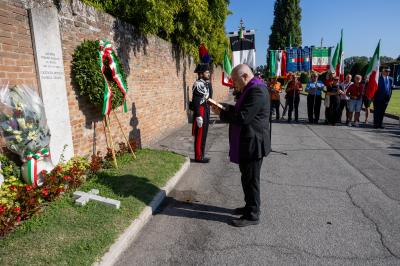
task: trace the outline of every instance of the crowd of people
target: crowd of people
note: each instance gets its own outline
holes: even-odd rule
[[[288,109],[288,122],[291,122],[293,113],[295,122],[299,121],[299,107],[303,85],[296,74],[290,73],[282,86],[275,76],[267,82],[263,81],[260,75],[254,75],[249,66],[244,64],[240,64],[234,67],[231,74],[235,95],[235,104],[220,104],[211,99],[213,90],[210,81],[210,70],[208,64],[198,64],[194,72],[198,74],[198,78],[193,85],[193,96],[189,107],[193,112],[193,123],[192,132],[194,139],[195,162],[202,163],[208,163],[209,159],[205,157],[205,150],[210,111],[219,116],[220,121],[229,124],[229,158],[232,163],[238,164],[240,172],[245,205],[234,209],[232,214],[241,216],[232,220],[231,225],[241,227],[258,224],[260,216],[260,173],[263,160],[271,151],[271,129],[269,121],[273,111],[275,111],[276,119],[280,119],[280,106],[284,108],[282,118]],[[388,77],[389,69],[384,69],[380,75],[378,88],[372,96],[359,74],[354,77],[347,75],[343,82],[331,72],[324,83],[318,80],[318,73],[311,73],[311,79],[303,89],[307,94],[307,101],[308,123],[319,124],[322,96],[326,95],[324,100],[326,123],[333,125],[341,123],[342,113],[346,108],[346,124],[351,126],[354,121],[354,126],[359,126],[360,113],[362,104],[368,109],[373,99],[374,107],[374,127],[382,128],[383,115],[390,100],[393,80]],[[281,105],[281,94],[285,90],[285,105]],[[365,121],[365,124],[368,120],[368,114]]]
[[[305,85],[304,90],[307,96],[307,105],[308,123],[312,124],[316,124],[320,123],[320,113],[323,96],[324,96],[325,116],[325,123],[334,126],[338,124],[345,124],[348,126],[360,127],[360,113],[364,105],[365,117],[364,124],[368,124],[371,103],[373,102],[374,110],[374,119],[373,124],[374,128],[384,128],[382,123],[384,114],[390,100],[393,84],[393,79],[389,76],[390,72],[390,68],[384,68],[379,77],[378,88],[373,95],[366,95],[368,83],[361,75],[354,75],[354,79],[349,73],[341,83],[339,77],[335,73],[329,72],[324,82],[318,80],[318,73],[314,72],[311,73],[310,81]],[[276,120],[283,120],[288,110],[287,118],[287,122],[292,122],[292,115],[294,111],[294,121],[299,123],[299,113],[300,95],[303,90],[303,86],[299,79],[299,75],[289,72],[286,78],[280,83],[276,77],[272,77],[266,82],[271,98],[271,113],[275,114]],[[285,92],[284,103],[281,102],[281,93]],[[345,121],[341,120],[345,109]],[[280,106],[283,110],[282,117],[280,114]]]

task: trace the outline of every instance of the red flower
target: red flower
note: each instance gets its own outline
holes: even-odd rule
[[[15,191],[16,191],[16,187],[13,185],[9,187],[10,190]]]
[[[30,185],[26,185],[25,187],[26,191],[29,191],[33,189],[33,186]]]
[[[16,219],[17,222],[20,222],[21,221],[21,217],[19,216],[17,216]]]
[[[16,213],[20,213],[20,209],[21,211],[20,207],[16,207],[12,210]]]
[[[6,207],[4,206],[0,206],[0,215],[1,215],[6,211]]]
[[[47,170],[43,170],[39,173],[41,173],[41,175],[46,175],[47,174]]]
[[[41,192],[44,197],[47,197],[49,193],[49,192],[46,188],[42,188]]]
[[[64,176],[64,180],[67,181],[71,180],[72,179],[71,176]]]
[[[57,193],[61,193],[64,192],[64,188],[58,188],[57,191]]]

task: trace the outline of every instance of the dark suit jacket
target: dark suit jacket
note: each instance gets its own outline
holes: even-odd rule
[[[386,93],[384,80],[382,75],[379,76],[378,84],[378,88],[374,96],[374,100],[377,101],[389,101],[392,93],[393,81],[393,80],[390,76],[389,78],[389,82],[390,92],[388,96]]]
[[[257,85],[248,92],[238,112],[233,105],[228,105],[228,109],[225,111],[221,111],[220,118],[223,121],[241,126],[239,148],[239,158],[240,162],[244,162],[262,158],[263,157],[268,155],[271,149],[270,132],[269,128],[270,104],[270,96],[265,85]]]

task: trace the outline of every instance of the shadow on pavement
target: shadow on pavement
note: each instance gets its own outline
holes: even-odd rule
[[[179,217],[183,217],[204,220],[220,222],[229,224],[234,217],[235,216],[231,216],[234,209],[231,209],[203,204],[191,202],[191,200],[189,199],[181,201],[176,199],[172,197],[166,197],[163,203],[160,207],[153,215],[159,215],[159,214],[172,216]]]

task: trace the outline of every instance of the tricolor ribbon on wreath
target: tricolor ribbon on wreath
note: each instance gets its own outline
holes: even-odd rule
[[[46,148],[44,148],[39,151],[35,153],[29,152],[26,154],[25,159],[27,162],[27,181],[29,185],[38,186],[38,169],[37,164],[38,166],[38,161],[42,159],[42,158],[49,157],[50,155],[50,151]]]
[[[112,107],[112,98],[113,94],[109,84],[106,77],[104,73],[106,66],[104,63],[105,59],[108,59],[108,65],[111,70],[113,78],[123,95],[123,108],[124,112],[128,112],[126,100],[128,90],[121,73],[119,67],[117,59],[116,61],[116,56],[113,50],[110,42],[102,40],[98,40],[99,50],[99,63],[101,71],[103,75],[104,81],[104,97],[102,111],[102,115],[109,115],[111,111]]]

